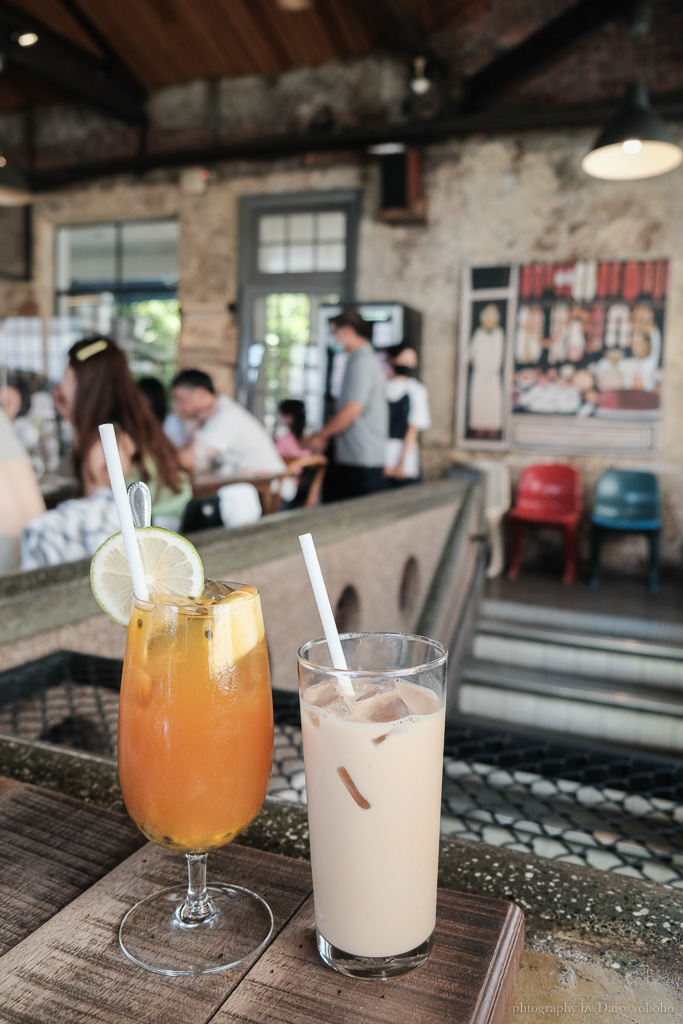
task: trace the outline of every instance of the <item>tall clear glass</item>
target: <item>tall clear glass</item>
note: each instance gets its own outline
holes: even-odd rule
[[[149,896],[130,910],[122,921],[119,935],[122,951],[136,963],[160,974],[193,975],[217,972],[241,962],[265,946],[274,925],[271,910],[259,895],[233,884],[206,882],[207,853],[232,841],[256,817],[265,797],[272,767],[273,715],[269,670],[260,597],[254,586],[208,583],[203,597],[180,605],[162,596],[149,603],[136,600],[131,613],[122,680],[118,732],[119,779],[127,810],[143,834],[155,843],[187,855],[188,888],[174,887]]]
[[[304,645],[298,653],[302,730],[318,950],[323,960],[338,971],[357,977],[383,979],[412,970],[428,959],[435,930],[445,709],[447,651],[436,641],[408,634],[356,633],[340,637],[349,671],[333,671],[326,641],[319,638]],[[352,688],[353,696],[345,696],[341,678]]]

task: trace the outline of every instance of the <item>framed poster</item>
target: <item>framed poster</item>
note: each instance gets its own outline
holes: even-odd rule
[[[510,337],[515,305],[516,268],[504,266],[487,268],[468,268],[463,275],[463,310],[461,320],[459,363],[460,367],[457,410],[457,432],[460,442],[465,446],[489,449],[498,449],[507,447],[509,408],[509,367],[511,355]]]
[[[656,449],[663,367],[663,345],[668,269],[667,260],[623,261],[582,260],[566,263],[533,263],[510,268],[509,287],[494,300],[507,326],[503,406],[498,446],[537,450],[651,452]],[[487,312],[489,327],[472,325],[494,298],[491,288],[477,288],[484,268],[470,268],[466,273],[461,328],[460,377],[463,382],[464,415],[459,416],[458,443],[477,448],[485,438],[478,428],[477,379],[471,367],[485,363],[483,330],[492,331],[493,310]],[[473,342],[479,340],[480,356],[475,357]],[[498,394],[489,382],[488,395]]]

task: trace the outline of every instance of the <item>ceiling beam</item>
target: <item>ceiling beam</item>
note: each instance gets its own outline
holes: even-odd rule
[[[144,92],[141,86],[122,82],[107,61],[99,59],[52,30],[38,19],[5,2],[0,0],[0,51],[7,62],[111,116],[128,123],[143,124],[148,120],[144,104]],[[16,36],[23,31],[35,31],[39,41],[31,46],[19,46]]]
[[[431,145],[448,139],[477,134],[499,134],[546,130],[571,130],[604,124],[615,112],[613,105],[550,111],[542,110],[464,115],[436,121],[407,121],[395,126],[383,125],[336,133],[276,135],[192,150],[150,152],[113,161],[77,166],[72,165],[28,174],[31,189],[37,193],[53,190],[75,182],[121,174],[142,174],[154,170],[208,165],[236,160],[271,160],[318,152],[365,151],[370,146],[388,142],[404,143],[408,146]],[[677,96],[669,100],[656,100],[657,113],[670,120],[683,121],[683,97]]]
[[[115,49],[106,35],[102,33],[92,20],[83,10],[78,0],[58,0],[60,6],[66,10],[71,17],[86,33],[99,49],[104,56],[107,64],[111,71],[140,98],[144,99],[146,92],[144,87]]]
[[[609,21],[623,19],[630,7],[624,0],[581,0],[556,18],[548,22],[517,46],[500,55],[482,69],[463,81],[463,97],[460,109],[462,113],[470,113],[480,109],[490,101],[511,87],[537,74],[555,62],[563,52],[569,50],[583,36]]]

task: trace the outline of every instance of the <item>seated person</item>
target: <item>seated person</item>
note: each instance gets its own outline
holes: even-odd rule
[[[305,402],[294,399],[288,399],[281,402],[278,408],[278,423],[275,434],[275,444],[281,456],[289,463],[312,456],[313,452],[306,446],[304,435],[306,424]],[[283,481],[281,487],[281,510],[304,506],[318,466],[301,468],[291,473]]]
[[[0,573],[18,569],[20,563],[19,548],[22,531],[28,522],[45,511],[45,507],[35,474],[25,450],[14,433],[7,415],[0,408]]]
[[[108,487],[100,487],[87,497],[72,499],[61,503],[54,509],[45,512],[27,524],[21,537],[21,569],[27,570],[74,561],[92,556],[99,546],[111,535],[120,529],[112,492]]]
[[[25,378],[18,373],[9,372],[4,383],[0,388],[0,406],[5,412],[11,422],[15,434],[28,454],[37,446],[40,438],[37,428],[28,417],[31,401],[30,389]]]
[[[276,427],[275,444],[278,451],[283,458],[299,458],[306,457],[312,454],[311,450],[303,443],[306,424],[306,415],[304,402],[296,399],[288,399],[281,402],[278,408],[278,427]]]
[[[234,475],[254,476],[279,474],[285,472],[285,465],[266,429],[253,414],[225,395],[217,395],[211,377],[201,370],[189,369],[178,373],[173,382],[173,389],[175,410],[189,424],[190,442],[180,452],[181,463],[188,469],[198,471],[213,469],[227,476]]]
[[[72,425],[74,432],[74,470],[84,496],[89,498],[102,488],[109,488],[109,478],[98,430],[99,424],[109,422],[115,424],[120,457],[127,485],[136,480],[144,480],[152,491],[152,524],[177,529],[186,505],[192,496],[191,482],[181,466],[177,449],[167,437],[147,401],[143,401],[130,370],[124,353],[111,338],[94,334],[74,344],[69,351],[69,361],[61,383],[54,391],[56,409]]]
[[[149,376],[141,378],[137,381],[138,387],[146,397],[155,416],[162,425],[165,434],[178,449],[184,447],[188,441],[187,433],[182,420],[176,413],[169,411],[166,390],[162,382],[156,377]]]

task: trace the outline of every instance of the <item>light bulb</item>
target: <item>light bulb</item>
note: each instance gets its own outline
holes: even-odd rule
[[[622,147],[623,151],[628,154],[634,154],[639,152],[642,148],[642,144],[640,140],[636,139],[628,139],[623,142]]]
[[[26,32],[19,35],[17,41],[21,47],[28,47],[34,45],[38,40],[38,35],[33,32]]]
[[[410,86],[413,92],[418,95],[424,95],[431,87],[431,82],[426,73],[426,59],[423,57],[415,57],[413,63],[413,77],[411,81]]]

